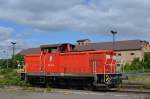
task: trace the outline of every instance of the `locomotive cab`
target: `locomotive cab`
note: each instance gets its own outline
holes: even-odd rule
[[[117,87],[120,83],[121,85],[121,74],[116,72],[116,54],[112,51],[106,51],[106,53],[103,53],[101,56],[102,59],[94,59],[93,63],[92,61],[93,72],[94,80],[93,85],[97,88],[101,87],[108,88],[112,88]],[[100,66],[99,64],[100,60],[101,62],[102,60],[104,65],[102,65]]]
[[[41,50],[43,54],[50,53],[62,53],[74,51],[75,45],[74,45],[67,43],[63,43],[65,44],[61,44],[47,45],[41,45]]]

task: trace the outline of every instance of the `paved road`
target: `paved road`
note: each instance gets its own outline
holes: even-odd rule
[[[136,94],[119,93],[107,92],[94,92],[78,91],[59,91],[52,93],[44,93],[40,92],[38,93],[33,92],[17,91],[12,92],[8,91],[5,92],[1,91],[0,94],[0,99],[144,99],[145,96],[144,95]]]

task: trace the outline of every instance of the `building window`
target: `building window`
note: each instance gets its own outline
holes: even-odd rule
[[[121,56],[121,53],[119,53],[118,56]]]
[[[131,53],[130,55],[135,55],[135,53]]]
[[[117,64],[117,67],[120,67],[120,64]]]
[[[45,55],[48,51],[47,49],[43,49],[42,51]]]

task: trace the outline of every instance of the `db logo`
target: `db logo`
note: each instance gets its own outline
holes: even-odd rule
[[[51,55],[49,58],[50,63],[51,62],[53,61],[53,57]]]

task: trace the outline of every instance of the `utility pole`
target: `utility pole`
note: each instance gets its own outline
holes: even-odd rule
[[[5,51],[3,51],[4,55],[6,55],[5,59],[6,57],[6,66],[8,69],[8,53]]]
[[[113,36],[113,44],[112,42],[113,46],[113,49],[111,50],[115,51],[116,50],[115,47],[116,47],[115,44],[115,36],[117,33],[117,31],[112,30],[110,31]],[[118,67],[117,66],[117,68],[118,68]],[[122,68],[123,68],[123,67],[122,66]]]
[[[113,51],[115,51],[115,36],[117,33],[117,31],[110,30],[112,31],[110,31],[113,35]]]
[[[13,53],[12,57],[13,65],[14,67],[15,59],[15,46],[16,42],[11,42],[13,49]]]

